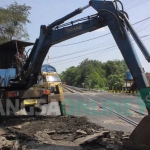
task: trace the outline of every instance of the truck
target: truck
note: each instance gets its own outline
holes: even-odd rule
[[[26,90],[22,89],[11,88],[9,81],[10,79],[14,79],[17,75],[17,71],[18,65],[20,68],[21,63],[17,57],[16,59],[16,52],[17,54],[19,48],[22,47],[27,47],[33,45],[34,43],[22,41],[15,40],[11,40],[13,41],[10,41],[0,45],[0,78],[1,96],[4,98],[1,98],[1,105],[0,109],[5,111],[0,115],[10,115],[12,111],[19,112],[21,111],[19,110],[25,108],[26,113],[24,114],[31,115],[35,115],[35,114],[39,115],[41,111],[42,111],[41,106],[42,105],[50,103],[52,99],[59,103],[59,108],[64,99],[64,95],[61,81],[58,75],[56,70],[53,66],[47,65],[42,65],[41,70],[41,72],[38,77],[37,84],[33,85],[33,86]],[[60,115],[63,115],[63,112],[60,112]],[[27,59],[28,58],[28,54],[26,54]],[[16,110],[9,110],[11,109],[15,108],[14,109]],[[65,111],[65,108],[62,109]]]
[[[131,35],[135,41],[142,52],[146,60],[150,63],[150,54],[142,42],[132,26],[129,21],[129,17],[127,13],[124,9],[122,2],[118,0],[111,1],[95,0],[90,0],[88,5],[84,7],[76,9],[76,10],[46,26],[47,25],[41,25],[39,38],[37,38],[30,53],[30,54],[25,63],[22,67],[20,73],[19,78],[10,76],[8,83],[5,87],[1,87],[1,98],[4,102],[8,98],[13,101],[14,97],[19,99],[19,102],[23,101],[27,101],[31,102],[32,98],[42,99],[42,101],[50,101],[49,98],[50,90],[44,88],[36,90],[31,87],[36,84],[41,73],[41,67],[46,56],[50,48],[54,45],[85,33],[90,32],[108,26],[113,37],[130,71],[138,89],[140,93],[141,97],[144,102],[149,115],[150,113],[150,86],[146,78],[144,70],[139,60],[136,50],[133,46],[130,36]],[[148,116],[137,126],[131,137],[133,143],[140,143],[142,144],[149,143],[150,135],[148,133],[150,124]],[[90,6],[95,9],[97,13],[93,15],[65,23],[64,22],[81,13]],[[3,68],[8,72],[9,68]],[[14,70],[12,74],[15,72],[15,68],[10,68]],[[4,56],[3,59],[7,59]],[[144,137],[142,138],[137,138],[138,137]],[[118,6],[121,5],[121,7]]]

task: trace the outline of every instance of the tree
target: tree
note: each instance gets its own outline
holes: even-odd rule
[[[115,87],[119,88],[123,87],[123,86],[125,82],[124,78],[125,80],[124,74],[112,74],[114,75],[110,75],[108,78],[108,82],[107,83],[109,87]]]
[[[66,71],[61,74],[61,79],[64,83],[64,80],[68,85],[72,85],[76,86],[78,81],[78,74],[79,76],[78,68],[76,67],[71,67],[66,70]]]
[[[119,88],[123,86],[125,81],[125,73],[127,69],[127,67],[124,61],[123,60],[121,61],[119,60],[109,61],[105,63],[99,62],[101,61],[93,60],[85,59],[85,60],[81,62],[79,66],[75,67],[71,67],[66,70],[67,71],[62,72],[61,77],[63,80],[61,81],[65,81],[68,83],[66,84],[77,86],[82,86],[82,82],[83,83],[85,84],[85,88],[89,88],[89,84],[91,88],[98,88],[96,89],[102,88],[106,88],[106,86],[112,87],[113,86],[117,88]]]
[[[14,3],[8,6],[6,7],[8,8],[0,8],[0,44],[8,41],[14,39],[21,40],[23,38],[24,40],[28,40],[29,38],[29,36],[25,27],[26,24],[31,22],[28,19],[28,17],[30,13],[29,11],[31,8],[30,6],[22,5],[18,5],[17,2],[14,2]]]
[[[104,64],[103,68],[106,72],[106,76],[107,78],[111,75],[118,74],[122,73],[120,74],[124,73],[124,75],[127,69],[127,66],[124,60],[119,61],[121,60],[114,60],[112,61],[108,61]]]

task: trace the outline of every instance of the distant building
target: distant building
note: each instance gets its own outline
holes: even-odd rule
[[[150,73],[145,73],[146,76],[149,84],[150,86]]]
[[[125,82],[124,88],[125,88],[130,91],[131,91],[134,90],[132,91],[137,90],[137,87],[133,79],[134,78],[132,78],[128,76],[130,78],[127,78],[127,75],[126,77],[127,79],[125,79],[126,83]],[[147,79],[150,86],[150,73],[145,73]]]
[[[126,71],[126,76],[125,81],[126,81],[124,85],[124,88],[127,90],[129,90],[133,83],[133,78],[129,70]]]

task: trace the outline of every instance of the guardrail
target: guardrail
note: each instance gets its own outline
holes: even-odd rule
[[[92,89],[88,90],[90,89],[81,88],[73,86],[71,86],[63,84],[65,86],[69,87],[73,89],[78,90],[81,92],[83,91],[87,91],[100,92],[107,92],[109,91],[100,90]]]
[[[125,90],[127,91],[121,90],[107,90],[109,91],[100,90],[92,89],[88,90],[90,89],[81,88],[73,86],[71,86],[63,84],[63,85],[71,88],[80,92],[87,91],[97,92],[98,94],[98,92],[101,93],[107,93],[120,94],[129,95],[136,96],[140,96],[140,94],[135,91],[132,92],[132,90],[129,94],[129,91]]]
[[[123,94],[136,96],[140,96],[139,92],[135,91],[130,91],[130,92],[127,90],[108,90],[108,92],[115,94]]]

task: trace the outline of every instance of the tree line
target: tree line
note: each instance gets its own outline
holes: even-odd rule
[[[60,79],[61,77],[62,82],[67,82],[65,83],[72,86],[89,88],[98,89],[107,89],[110,87],[118,87],[118,88],[123,86],[125,82],[125,74],[127,70],[128,69],[124,60],[116,60],[104,62],[96,61],[98,60],[92,60],[86,59],[83,61],[76,67],[73,66],[67,69],[60,74]]]

